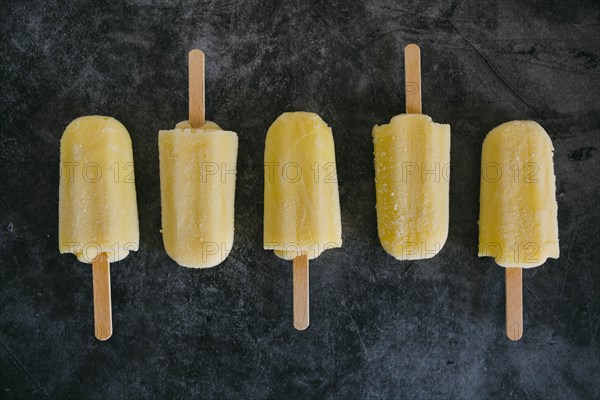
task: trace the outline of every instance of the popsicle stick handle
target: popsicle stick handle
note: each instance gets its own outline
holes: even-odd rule
[[[298,330],[305,330],[309,324],[309,264],[307,255],[301,255],[293,259],[293,311],[294,327]]]
[[[421,65],[420,48],[415,44],[409,44],[404,48],[405,64],[405,81],[406,103],[406,113],[411,114],[422,114],[421,87]]]
[[[523,332],[523,318],[522,295],[522,268],[506,268],[506,334],[508,338],[515,341],[521,339]]]
[[[107,253],[101,253],[92,260],[93,281],[94,309],[95,331],[95,337],[99,340],[103,341],[109,339],[112,335],[112,321],[111,298],[110,273],[110,265]]]
[[[198,128],[205,124],[205,57],[203,52],[198,49],[194,49],[189,52],[188,58],[189,66],[189,122],[192,128]]]

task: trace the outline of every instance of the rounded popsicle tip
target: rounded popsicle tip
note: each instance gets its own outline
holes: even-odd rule
[[[113,130],[128,132],[126,128],[121,122],[114,118],[109,116],[93,115],[83,116],[77,118],[68,124],[63,134],[63,137],[71,135],[81,131],[89,132],[96,134],[98,131]]]
[[[426,241],[418,243],[388,240],[380,231],[379,235],[381,244],[384,250],[391,256],[400,261],[411,260],[423,260],[432,258],[438,254],[444,246],[447,239],[448,230],[447,229],[443,232],[438,232],[439,237],[433,236]]]
[[[166,248],[166,251],[170,258],[174,260],[179,265],[183,267],[195,269],[202,269],[215,267],[224,262],[230,253],[231,245],[226,248],[224,247],[222,251],[218,249],[214,254],[203,251],[195,254],[178,254],[173,251]]]
[[[330,143],[333,149],[333,136],[331,128],[328,125],[318,114],[310,112],[298,111],[294,112],[285,112],[276,118],[267,131],[265,150],[265,154],[273,153],[264,160],[270,162],[267,158],[275,158],[280,157],[282,152],[287,149],[293,148],[292,144],[300,140],[311,137],[318,138],[321,144]],[[334,153],[331,161],[335,160]]]
[[[484,146],[497,144],[500,141],[513,138],[525,141],[532,137],[536,137],[549,144],[553,150],[552,142],[550,137],[543,127],[535,121],[527,120],[515,120],[513,121],[506,122],[492,129],[486,136],[484,140]],[[528,134],[523,134],[524,131]]]
[[[116,140],[131,148],[131,139],[128,131],[122,123],[113,117],[96,115],[82,116],[72,121],[66,128],[61,138],[61,154],[65,151],[69,144],[76,143],[83,141],[92,141],[98,144],[106,142],[108,140]]]
[[[179,265],[188,268],[202,269],[214,267],[224,262],[229,255],[233,246],[234,236],[233,227],[225,235],[228,237],[219,237],[218,233],[207,231],[192,231],[188,230],[179,232],[172,232],[172,225],[171,228],[163,229],[163,243],[167,254]],[[197,221],[198,225],[205,224],[219,224],[225,231],[228,225],[233,225],[233,218],[229,221]],[[206,237],[213,237],[213,240],[200,241],[193,237],[194,234],[202,234]],[[163,225],[169,222],[163,217]]]
[[[300,111],[296,111],[292,112],[285,112],[278,116],[271,125],[266,136],[269,137],[270,132],[278,129],[279,128],[287,127],[291,128],[296,127],[304,127],[304,131],[311,131],[320,128],[330,128],[327,124],[318,114],[310,112]],[[307,128],[314,128],[312,129],[305,129]]]

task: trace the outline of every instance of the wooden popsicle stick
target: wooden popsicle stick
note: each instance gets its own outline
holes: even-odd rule
[[[293,313],[294,327],[298,330],[305,330],[309,324],[309,263],[307,255],[301,255],[293,259]]]
[[[194,49],[189,52],[188,58],[189,64],[189,122],[192,128],[198,128],[205,124],[205,57],[203,52],[198,49]]]
[[[508,338],[514,341],[521,339],[523,332],[522,282],[522,268],[506,268],[505,278],[506,282],[506,334]]]
[[[110,271],[110,262],[107,254],[104,252],[94,258],[92,262],[93,280],[94,309],[95,331],[95,337],[99,340],[103,341],[109,339],[112,335],[112,321],[111,298]]]
[[[411,114],[422,114],[421,88],[421,69],[420,48],[415,44],[409,44],[404,48],[405,62],[405,69],[406,113]]]

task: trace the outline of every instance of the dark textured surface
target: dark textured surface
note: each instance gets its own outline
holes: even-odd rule
[[[134,1],[103,7],[92,2],[54,2],[2,2],[1,8],[0,235],[0,397],[5,398],[287,398],[460,398],[600,398],[600,153],[600,16],[598,2],[556,1],[347,2],[323,3]],[[114,335],[107,343],[94,340],[91,268],[57,251],[59,138],[72,119],[87,114],[112,115],[128,128],[133,140],[141,238],[140,251],[112,267]],[[512,119],[533,119],[544,125],[555,145],[561,258],[524,273],[525,336],[515,344],[504,337],[504,270],[476,254],[481,143],[488,130]],[[196,46],[207,54],[207,116],[240,135],[234,250],[224,264],[208,271],[180,268],[165,255],[161,239],[157,132],[187,117],[186,52]],[[290,109],[318,112],[334,129],[340,186],[344,247],[324,253],[311,268],[311,328],[297,333],[291,326],[291,267],[262,248],[262,155],[266,130],[277,115]],[[422,45],[425,113],[452,126],[451,219],[448,243],[437,257],[428,261],[396,262],[383,251],[377,239],[371,127],[404,110],[403,47],[411,41]]]

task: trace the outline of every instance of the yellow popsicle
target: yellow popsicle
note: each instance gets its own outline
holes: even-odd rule
[[[264,249],[275,250],[275,254],[284,259],[291,259],[304,254],[310,259],[317,258],[325,249],[342,247],[340,208],[333,136],[330,128],[317,114],[305,112],[292,112],[283,114],[276,119],[268,130],[265,149],[264,214]]]
[[[160,130],[159,135],[159,145],[163,241],[168,255],[179,264],[186,267],[199,268],[213,267],[221,263],[229,254],[233,245],[234,229],[234,208],[236,167],[238,140],[236,132],[221,130],[217,124],[208,121],[200,128],[192,129],[187,121],[182,121],[172,130]]]
[[[74,253],[80,262],[90,263],[99,253],[106,252],[111,263],[125,258],[130,251],[137,251],[139,244],[139,234],[132,148],[131,140],[128,132],[122,124],[113,118],[102,116],[85,116],[74,120],[66,129],[61,140],[60,180],[59,193],[59,248],[61,253]]]
[[[479,257],[487,256],[494,257],[497,264],[504,267],[532,268],[543,264],[547,258],[559,258],[557,211],[555,180],[553,161],[553,147],[550,137],[540,125],[532,121],[511,121],[498,126],[487,135],[483,144],[481,174],[479,233]]]
[[[59,203],[59,248],[61,253],[74,253],[80,261],[92,264],[94,303],[94,329],[96,338],[103,341],[109,339],[113,333],[110,288],[110,263],[125,258],[130,251],[136,251],[139,246],[139,234],[131,138],[125,127],[113,118],[101,116],[86,116],[74,120],[66,129],[61,140]]]
[[[431,258],[439,252],[444,245],[448,234],[449,212],[450,138],[450,126],[434,123],[429,116],[422,114],[402,114],[392,118],[389,124],[373,127],[373,136],[375,164],[376,198],[378,232],[382,247],[397,260],[411,260]]]

